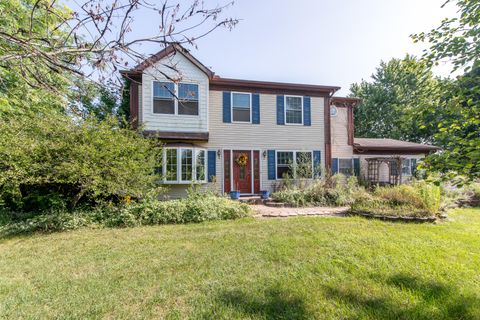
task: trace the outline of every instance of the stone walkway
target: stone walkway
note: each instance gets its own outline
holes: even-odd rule
[[[260,218],[281,217],[304,216],[344,216],[349,211],[349,207],[312,207],[302,208],[274,207],[270,207],[263,205],[250,205],[254,211],[254,217]]]

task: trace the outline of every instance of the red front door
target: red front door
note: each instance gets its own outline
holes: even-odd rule
[[[252,185],[251,162],[251,151],[233,151],[233,190],[237,190],[243,193],[252,193]]]

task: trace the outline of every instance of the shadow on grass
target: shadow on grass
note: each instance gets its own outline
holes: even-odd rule
[[[274,319],[290,319],[294,320],[309,319],[312,317],[308,315],[304,302],[301,298],[293,296],[287,292],[278,288],[273,288],[266,290],[262,296],[253,296],[245,292],[237,290],[221,292],[217,300],[227,307],[235,310],[245,315],[253,318]]]
[[[358,292],[330,287],[326,287],[325,290],[327,297],[332,298],[346,305],[350,308],[356,310],[357,318],[392,319],[480,319],[480,301],[477,297],[469,295],[465,295],[461,293],[453,287],[433,281],[426,281],[418,278],[403,274],[398,274],[386,279],[385,284],[402,291],[409,293],[413,298],[406,301],[397,296],[393,297],[385,295],[381,296],[376,296]]]

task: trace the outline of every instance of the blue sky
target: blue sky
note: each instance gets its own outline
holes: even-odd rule
[[[409,38],[410,34],[429,30],[438,26],[443,18],[454,16],[456,11],[454,4],[450,4],[440,9],[445,0],[292,0],[237,0],[234,5],[224,12],[224,17],[232,17],[241,19],[240,23],[231,31],[220,29],[197,42],[198,50],[193,48],[191,52],[203,63],[208,66],[217,74],[223,77],[258,80],[331,85],[342,86],[339,96],[348,94],[350,84],[370,77],[381,60],[388,60],[394,57],[401,58],[407,53],[420,55],[424,45],[415,43]],[[154,15],[137,16],[130,38],[154,33],[158,23]],[[145,53],[156,53],[160,48],[154,45],[141,47]],[[205,0],[206,6],[213,6],[228,0]],[[437,73],[444,76],[448,75],[448,68],[444,66],[437,69]],[[183,0],[171,0],[170,3],[175,3]]]

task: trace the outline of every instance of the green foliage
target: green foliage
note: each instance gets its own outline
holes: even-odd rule
[[[142,198],[155,187],[154,169],[159,159],[160,149],[153,140],[143,138],[128,128],[119,128],[117,120],[110,117],[103,122],[90,118],[86,120],[75,120],[69,117],[50,113],[36,116],[12,115],[0,119],[0,155],[0,167],[2,171],[0,178],[0,203],[16,210],[40,210],[44,207],[75,207],[78,202],[96,202],[102,199],[112,199],[117,201],[126,196]]]
[[[387,62],[381,62],[370,82],[363,80],[359,83],[352,84],[350,89],[352,95],[362,99],[361,104],[354,108],[355,133],[358,137],[381,138],[390,138],[418,142],[432,142],[432,134],[437,131],[438,115],[430,111],[442,103],[442,93],[443,81],[435,78],[426,63],[418,60],[413,56],[408,55],[403,59],[393,59]]]
[[[124,227],[131,227],[143,225],[197,223],[207,221],[236,219],[248,216],[251,208],[246,204],[226,198],[217,196],[210,192],[202,193],[196,192],[190,194],[187,198],[175,200],[161,201],[151,198],[119,206],[110,205],[100,206],[87,210],[77,210],[70,212],[63,210],[51,210],[36,216],[18,219],[11,219],[16,215],[5,210],[0,211],[0,233],[7,235],[36,232],[53,232],[71,230],[87,226]]]
[[[441,115],[441,121],[437,124],[438,130],[435,134],[435,140],[439,140],[445,148],[444,152],[428,158],[425,162],[427,170],[443,172],[447,180],[458,174],[467,176],[471,181],[480,177],[480,48],[478,44],[480,37],[480,0],[458,0],[455,1],[460,16],[443,20],[440,26],[427,33],[422,33],[411,36],[415,41],[428,42],[431,46],[424,52],[424,58],[429,65],[437,64],[441,61],[447,61],[453,64],[453,71],[463,68],[465,72],[464,76],[459,77],[445,93],[447,97],[447,104],[440,109],[436,108],[430,108],[429,113]],[[449,0],[445,3],[454,2]]]
[[[472,65],[472,63],[478,60],[480,56],[480,47],[478,43],[480,35],[480,0],[447,0],[444,5],[455,2],[458,9],[459,17],[444,19],[439,27],[430,31],[431,32],[411,35],[415,42],[427,42],[431,45],[425,52],[424,56],[429,63],[437,65],[439,61],[446,60],[453,64],[455,70],[462,67],[466,67],[467,72]]]
[[[377,187],[372,194],[365,194],[356,198],[351,207],[354,210],[373,213],[374,214],[390,216],[414,216],[418,217],[433,216],[439,213],[441,202],[441,191],[440,187],[434,185],[423,181],[418,181],[408,185],[403,185],[388,187]]]
[[[34,57],[22,59],[14,59],[12,60],[0,59],[0,112],[6,112],[14,110],[24,112],[28,111],[63,110],[66,102],[65,98],[69,90],[70,77],[65,76],[62,70],[53,65],[49,66],[39,62]],[[46,39],[60,45],[64,45],[65,32],[54,27],[71,13],[65,6],[53,5],[48,1],[43,0],[39,1],[31,0],[1,0],[0,5],[0,32],[4,35],[13,34],[20,39],[36,39],[40,43]],[[21,54],[28,56],[29,52],[25,52],[26,48],[5,36],[0,38],[0,56],[4,58]],[[36,3],[38,10],[31,10]]]
[[[430,112],[434,114],[441,114],[442,118],[437,125],[438,129],[435,135],[435,139],[444,147],[445,151],[426,158],[424,162],[426,170],[443,172],[445,178],[450,180],[457,175],[463,175],[467,177],[472,181],[480,177],[480,67],[480,62],[477,62],[471,71],[458,78],[449,88],[447,95],[447,104],[441,108],[437,109],[431,109]]]
[[[285,185],[283,189],[272,194],[272,198],[277,201],[285,203],[295,207],[314,206],[343,206],[348,205],[353,202],[355,194],[363,189],[359,187],[356,177],[352,176],[347,179],[345,176],[339,174],[325,179],[317,179],[311,184],[307,184],[295,185],[291,184]]]

